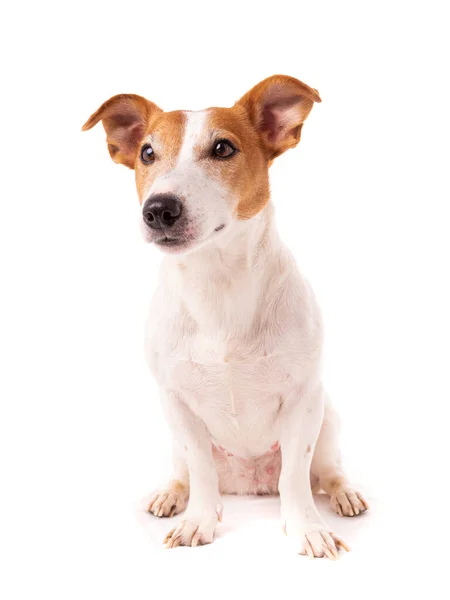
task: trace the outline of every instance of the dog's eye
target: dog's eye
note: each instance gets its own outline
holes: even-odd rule
[[[152,145],[147,144],[145,145],[144,145],[141,151],[141,159],[144,164],[149,164],[153,162],[154,162],[155,158],[154,156],[154,152],[151,146]]]
[[[218,158],[228,158],[236,153],[236,148],[227,140],[219,140],[215,145],[213,149],[213,155]]]

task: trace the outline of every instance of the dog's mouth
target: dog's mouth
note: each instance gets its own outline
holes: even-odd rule
[[[193,234],[189,236],[188,232],[180,232],[179,236],[176,232],[164,231],[160,231],[158,237],[155,237],[155,231],[150,229],[143,223],[143,233],[146,241],[154,244],[164,252],[169,253],[181,253],[190,251],[203,245],[220,232],[226,228],[226,224],[224,223],[218,226],[208,235],[204,237],[199,237]]]
[[[200,240],[196,237],[182,236],[174,236],[165,234],[160,237],[152,240],[154,244],[160,247],[169,248],[182,248],[192,244],[201,242],[206,240]],[[227,226],[224,224],[222,224],[217,227],[214,230],[207,238],[208,239],[213,235],[223,230]]]
[[[178,250],[182,250],[188,247],[193,240],[186,237],[178,237],[165,235],[157,239],[153,240],[154,244],[162,249],[177,251]]]
[[[166,246],[173,246],[185,244],[188,241],[184,238],[174,237],[165,236],[161,238],[154,241],[155,245]]]
[[[183,253],[195,248],[199,243],[200,240],[195,236],[183,235],[171,235],[167,232],[157,238],[150,241],[153,243],[164,252],[172,254]]]

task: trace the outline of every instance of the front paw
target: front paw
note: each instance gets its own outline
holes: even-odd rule
[[[202,514],[201,516],[187,515],[185,519],[181,520],[176,527],[169,532],[163,542],[167,548],[174,548],[181,545],[195,547],[199,545],[210,544],[213,540],[216,527],[220,517],[220,513],[211,513],[210,515]]]
[[[298,553],[302,555],[306,555],[310,558],[319,558],[326,557],[332,560],[336,560],[339,556],[339,548],[342,548],[349,553],[350,550],[346,544],[334,533],[327,528],[325,524],[303,525],[295,525],[289,526],[288,522],[285,526],[285,532],[288,536],[295,544]]]

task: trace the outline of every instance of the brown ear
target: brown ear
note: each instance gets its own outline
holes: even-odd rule
[[[91,129],[101,120],[107,135],[107,141],[109,153],[114,161],[125,165],[134,170],[135,159],[140,144],[150,120],[163,111],[159,107],[141,96],[132,94],[120,94],[109,99],[92,115],[82,127],[83,131]]]
[[[253,124],[259,133],[270,159],[274,158],[290,148],[294,147],[299,142],[303,123],[312,109],[314,102],[322,102],[317,91],[296,79],[285,75],[274,75],[259,83],[240,99],[237,103],[245,108]]]

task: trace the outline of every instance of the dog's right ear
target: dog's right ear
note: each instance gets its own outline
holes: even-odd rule
[[[142,139],[151,120],[163,112],[158,106],[141,96],[132,94],[120,94],[109,99],[94,113],[90,117],[82,127],[83,131],[89,130],[101,120],[107,135],[108,150],[113,160],[134,170],[136,157]]]

